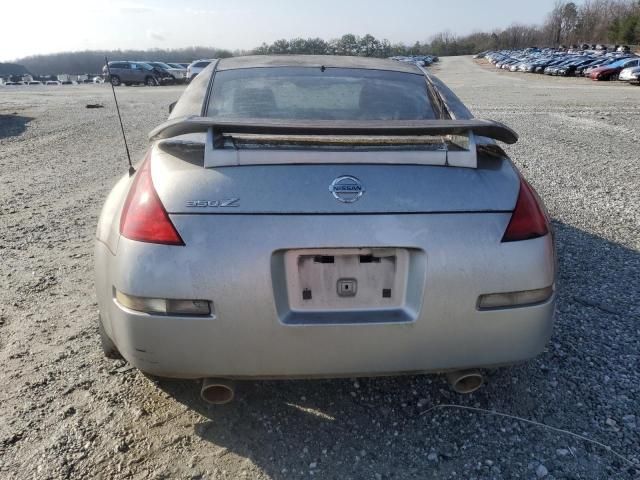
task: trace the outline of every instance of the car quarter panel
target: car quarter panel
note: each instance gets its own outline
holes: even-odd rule
[[[97,240],[103,243],[111,252],[115,254],[120,236],[119,227],[121,210],[131,183],[131,179],[128,174],[121,177],[109,194],[104,204],[100,215],[96,232],[96,236]]]

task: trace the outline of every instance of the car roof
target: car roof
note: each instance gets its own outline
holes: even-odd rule
[[[403,72],[423,75],[422,71],[413,64],[386,59],[367,57],[345,56],[313,55],[257,55],[255,56],[243,56],[221,59],[217,67],[217,71],[235,69],[269,67],[315,67],[354,68]]]

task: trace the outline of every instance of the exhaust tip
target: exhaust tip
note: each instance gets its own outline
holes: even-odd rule
[[[235,390],[233,382],[222,379],[203,379],[200,395],[202,399],[209,404],[220,405],[231,402],[234,398],[235,394]]]
[[[452,389],[456,392],[462,394],[468,394],[474,392],[484,384],[484,376],[477,370],[465,370],[463,371],[458,371],[447,373],[447,379]]]

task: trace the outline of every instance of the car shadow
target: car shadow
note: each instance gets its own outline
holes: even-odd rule
[[[238,385],[235,401],[217,408],[203,403],[194,382],[165,382],[159,386],[174,399],[202,416],[203,420],[193,426],[193,433],[221,451],[246,459],[271,478],[280,479],[314,475],[318,478],[447,478],[534,476],[541,462],[557,478],[633,478],[639,471],[604,449],[574,437],[517,420],[478,411],[437,406],[452,404],[509,414],[594,438],[628,457],[635,455],[638,434],[608,427],[606,421],[614,412],[631,413],[638,410],[633,399],[640,398],[637,348],[640,313],[640,252],[555,221],[559,260],[558,313],[552,338],[543,354],[524,364],[488,371],[485,387],[470,395],[462,396],[452,393],[442,376],[432,375],[324,380],[243,382]],[[564,458],[555,452],[571,452]]]
[[[19,136],[25,132],[29,123],[34,118],[22,116],[15,114],[0,114],[0,140],[11,137]]]

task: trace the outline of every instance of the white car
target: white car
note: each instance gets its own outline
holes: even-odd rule
[[[201,60],[197,60],[191,63],[187,68],[187,81],[189,82],[196,76],[205,68],[212,62],[216,59],[203,59]]]
[[[640,66],[626,68],[621,71],[619,75],[619,80],[629,82],[636,83],[640,83]]]

